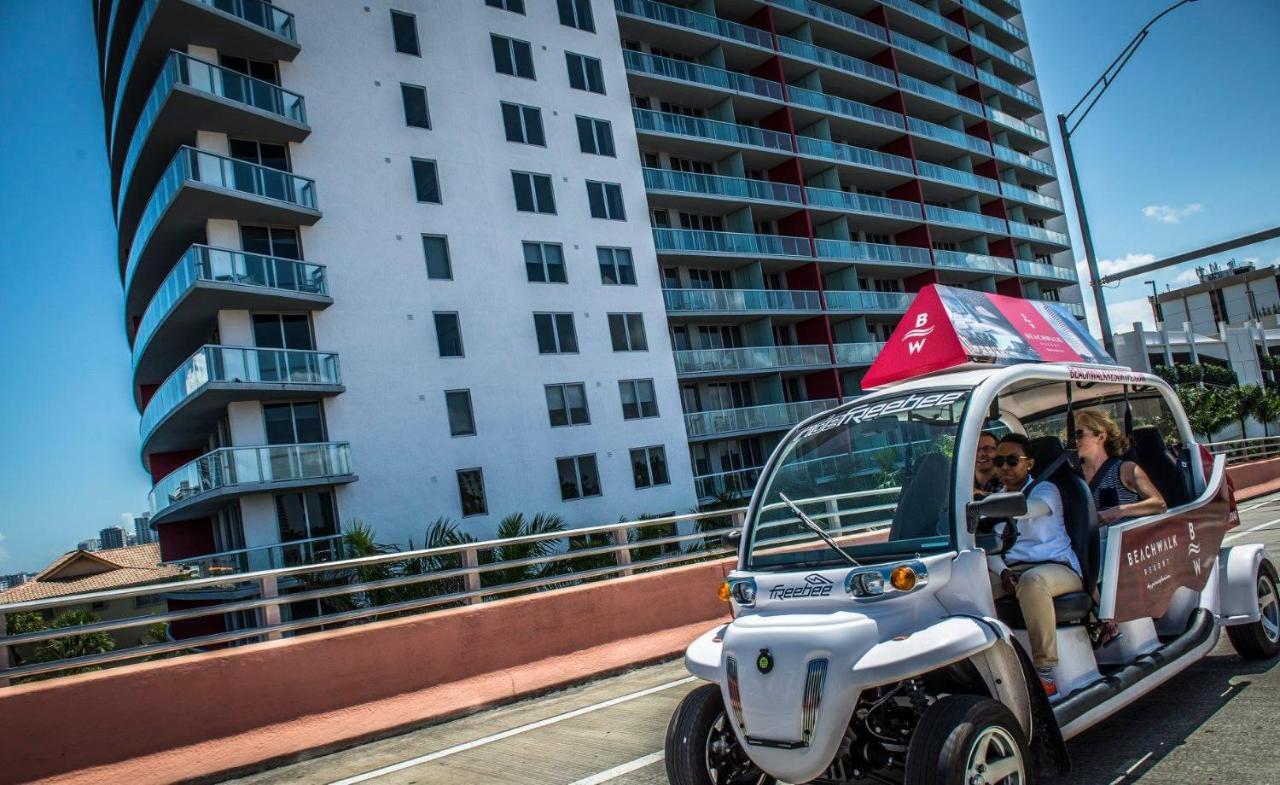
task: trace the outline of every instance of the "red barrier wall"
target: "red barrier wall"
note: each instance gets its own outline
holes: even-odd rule
[[[1232,482],[1237,500],[1242,501],[1269,493],[1280,489],[1280,457],[1266,460],[1251,462],[1228,467],[1227,472]]]

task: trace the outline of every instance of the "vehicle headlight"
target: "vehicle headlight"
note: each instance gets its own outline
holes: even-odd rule
[[[846,591],[857,597],[868,597],[882,595],[884,591],[884,577],[879,571],[869,572],[851,573],[846,580]]]
[[[739,605],[746,606],[750,606],[755,603],[757,592],[756,584],[754,578],[747,578],[743,579],[730,580],[730,593],[732,597]]]

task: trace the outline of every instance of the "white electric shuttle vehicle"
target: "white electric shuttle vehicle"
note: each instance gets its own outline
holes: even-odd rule
[[[1239,521],[1222,459],[1198,446],[1176,395],[1161,378],[1111,366],[1034,363],[947,372],[890,386],[797,424],[774,451],[753,494],[728,582],[733,619],[700,636],[686,651],[687,669],[708,683],[691,691],[672,716],[666,739],[666,774],[673,785],[762,785],[766,783],[905,783],[909,785],[1024,785],[1040,771],[1068,770],[1065,741],[1157,688],[1213,649],[1224,627],[1241,656],[1266,659],[1280,653],[1280,617],[1276,570],[1262,545],[1222,546],[1223,534]],[[1028,435],[1035,482],[1053,482],[1062,497],[1066,527],[1082,569],[1085,591],[1055,597],[1058,695],[1048,698],[1034,670],[1017,600],[994,601],[985,557],[1009,542],[990,533],[996,520],[1015,522],[1027,509],[1023,494],[996,493],[974,501],[974,458],[982,431]],[[1105,409],[1130,433],[1131,454],[1165,496],[1168,512],[1099,528],[1092,495],[1070,459],[1075,411]],[[1097,650],[1091,638],[1096,619],[1115,620],[1124,635]]]

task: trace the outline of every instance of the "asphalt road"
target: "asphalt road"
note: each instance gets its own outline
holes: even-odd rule
[[[619,676],[236,780],[244,785],[287,783],[342,785],[369,782],[381,785],[667,785],[661,755],[666,724],[679,700],[695,685],[679,661],[640,669]],[[1071,774],[1041,780],[1042,785],[1207,785],[1274,785],[1280,782],[1280,757],[1274,748],[1280,727],[1280,660],[1260,664],[1238,658],[1224,635],[1213,653],[1156,691],[1068,743],[1074,765]],[[1280,556],[1280,493],[1242,504],[1242,524],[1226,543],[1264,542]]]

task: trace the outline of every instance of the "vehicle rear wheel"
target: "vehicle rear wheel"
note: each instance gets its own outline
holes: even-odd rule
[[[1262,560],[1255,581],[1260,617],[1258,621],[1247,624],[1227,627],[1228,636],[1237,653],[1248,659],[1271,659],[1280,653],[1280,592],[1277,588],[1280,583],[1275,569],[1269,561]]]
[[[1034,781],[1026,741],[1019,722],[1003,704],[987,698],[969,695],[956,695],[941,698],[924,712],[914,732],[908,749],[904,785],[1028,785]]]
[[[665,743],[665,763],[668,780],[673,785],[775,785],[776,781],[753,764],[742,748],[728,719],[718,684],[707,684],[694,689],[683,699],[673,715],[668,727]]]

